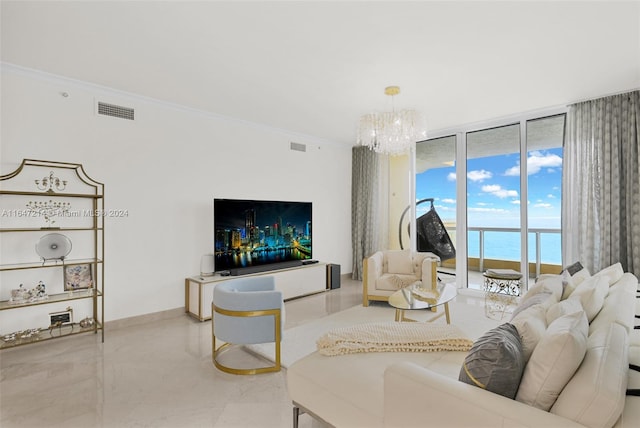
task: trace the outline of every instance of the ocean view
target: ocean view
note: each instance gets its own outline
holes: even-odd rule
[[[484,231],[484,258],[491,259],[520,261],[520,232],[504,232]],[[561,233],[541,233],[541,263],[562,265]],[[468,243],[469,257],[479,257],[480,252],[478,231],[468,231]],[[528,242],[528,246],[529,262],[535,262],[536,254],[536,239],[534,233],[529,233]]]

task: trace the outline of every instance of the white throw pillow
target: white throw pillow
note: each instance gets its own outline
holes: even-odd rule
[[[598,277],[602,276],[607,278],[609,286],[614,284],[624,275],[624,271],[620,263],[616,263],[604,269],[593,275]]]
[[[576,284],[574,283],[570,274],[569,274],[566,270],[561,273],[563,286],[563,293],[561,299],[562,300],[564,300],[568,298],[576,288]]]
[[[625,396],[628,379],[628,372],[624,369],[630,360],[628,338],[624,327],[616,323],[611,323],[592,333],[588,340],[588,345],[585,357],[580,367],[565,387],[557,399],[550,412],[572,420],[580,424],[591,427],[612,427],[618,420],[625,406]],[[625,420],[624,426],[629,422]]]
[[[547,325],[549,325],[558,318],[565,315],[583,310],[582,306],[579,299],[568,299],[556,303],[552,305],[547,309],[546,316],[546,321]]]
[[[594,319],[601,309],[607,296],[609,287],[607,276],[593,276],[579,284],[570,296],[569,299],[579,299],[586,314],[589,323]]]
[[[563,279],[561,275],[549,274],[543,274],[538,277],[535,283],[528,291],[523,298],[523,301],[534,295],[543,291],[547,291],[552,293],[556,301],[560,300],[562,296],[564,288],[563,285]]]
[[[393,250],[385,252],[386,254],[388,265],[388,273],[399,274],[414,274],[412,263],[411,255],[409,251],[401,250]]]
[[[530,358],[535,348],[546,331],[547,325],[545,318],[546,308],[546,304],[536,304],[519,313],[510,321],[516,328],[521,339],[523,351],[524,361],[527,362]]]
[[[550,325],[534,350],[525,368],[517,395],[516,400],[540,409],[547,411],[551,408],[560,393],[580,365],[586,353],[588,328],[587,318],[583,310],[559,318]]]
[[[582,283],[584,281],[590,278],[591,276],[589,271],[585,268],[582,269],[571,276],[572,280],[572,281],[576,286],[576,287]]]

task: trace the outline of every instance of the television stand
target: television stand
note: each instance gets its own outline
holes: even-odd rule
[[[274,276],[276,289],[282,291],[284,301],[304,296],[323,292],[330,288],[327,273],[328,263],[319,263],[302,265],[301,261],[297,261],[297,266],[262,272],[247,273],[246,276],[270,275]],[[233,280],[235,276],[223,276],[219,274],[211,276],[193,276],[185,279],[185,312],[200,321],[211,320],[211,304],[213,297],[213,289],[220,282]]]

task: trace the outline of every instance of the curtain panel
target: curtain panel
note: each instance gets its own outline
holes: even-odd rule
[[[592,273],[619,261],[625,270],[640,275],[640,172],[639,154],[640,148],[640,90],[627,93],[579,103],[569,106],[567,129],[564,151],[563,184],[563,258],[566,265],[579,260]]]
[[[365,257],[376,251],[379,245],[379,214],[378,209],[380,166],[378,155],[367,147],[361,146],[355,146],[352,150],[352,251],[353,255],[352,268],[352,278],[356,280],[362,280],[362,262]]]

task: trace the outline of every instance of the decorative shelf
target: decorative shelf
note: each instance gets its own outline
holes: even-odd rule
[[[17,303],[6,300],[4,301],[0,301],[0,311],[5,310],[20,308],[66,301],[73,300],[90,298],[103,296],[102,292],[96,290],[92,288],[88,289],[82,290],[77,290],[49,295],[47,299],[38,300],[31,302]]]
[[[0,190],[0,195],[6,195],[29,196],[52,197],[84,198],[99,199],[103,198],[103,195],[93,194],[71,193],[60,193],[40,192],[22,191]]]
[[[40,228],[0,228],[0,233],[11,232],[45,232],[68,231],[100,231],[104,229],[101,227],[54,227],[44,227]]]
[[[0,336],[0,349],[12,348],[17,346],[35,343],[63,337],[92,332],[95,333],[103,329],[103,325],[96,320],[94,320],[94,325],[89,327],[81,327],[79,323],[75,323],[58,327],[48,328],[50,327],[36,329],[38,333],[22,338],[18,337],[14,340],[4,340],[4,336]]]
[[[100,259],[69,259],[62,263],[58,261],[54,261],[48,260],[43,262],[42,260],[35,262],[30,262],[10,264],[0,265],[0,271],[16,270],[27,269],[36,269],[43,268],[60,267],[72,265],[87,264],[99,264],[104,262]]]

